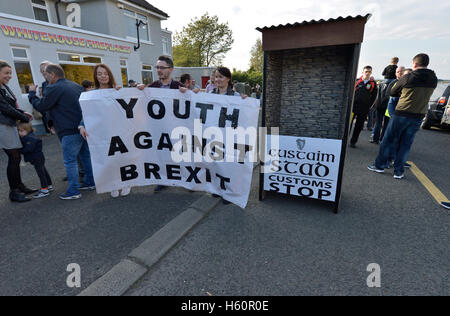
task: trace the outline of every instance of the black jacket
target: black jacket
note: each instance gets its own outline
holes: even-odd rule
[[[84,89],[79,85],[66,79],[60,79],[55,83],[47,86],[44,91],[43,96],[41,99],[37,97],[35,92],[29,92],[29,100],[33,107],[40,112],[49,112],[54,123],[54,127],[60,139],[61,139],[65,136],[74,135],[79,133],[78,127],[82,119],[82,113],[79,101],[80,96]]]
[[[13,99],[4,93],[3,89],[0,88],[0,124],[11,126],[15,126],[17,121],[19,120],[23,122],[29,122],[29,118],[25,115],[23,111],[19,109],[16,109],[17,99],[14,97]],[[4,85],[4,86],[13,97],[14,95],[8,86]]]
[[[386,82],[382,82],[379,86],[378,88],[378,92],[376,106],[377,110],[381,112],[385,112],[388,106],[390,96],[388,93],[390,85],[385,83]]]
[[[377,85],[375,81],[371,79],[366,84],[362,78],[357,81],[355,88],[355,92],[353,112],[357,114],[367,114],[374,103],[376,99],[378,91]]]
[[[42,151],[42,140],[41,140],[34,135],[34,133],[29,133],[28,135],[22,138],[21,139],[21,140],[23,147],[20,151],[24,156],[24,161],[32,163],[38,160],[40,160],[44,159],[44,155]]]

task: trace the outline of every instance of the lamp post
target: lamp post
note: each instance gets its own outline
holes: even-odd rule
[[[138,46],[134,46],[134,50],[137,51],[140,47],[140,38],[139,27],[142,25],[146,26],[149,25],[141,20],[136,19],[137,38]]]

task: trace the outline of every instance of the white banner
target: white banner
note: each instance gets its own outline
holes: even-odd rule
[[[248,201],[253,171],[253,161],[256,154],[257,130],[259,111],[259,103],[257,99],[216,95],[203,93],[195,94],[190,91],[184,94],[176,90],[147,88],[143,92],[137,89],[105,90],[96,90],[81,94],[80,102],[87,133],[97,190],[98,194],[129,187],[146,186],[150,185],[179,186],[190,190],[203,191],[219,195],[244,209]]]
[[[339,171],[342,141],[338,140],[298,137],[272,135],[268,135],[265,156],[265,161],[264,190],[279,193],[335,202]]]

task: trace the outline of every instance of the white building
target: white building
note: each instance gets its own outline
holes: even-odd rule
[[[159,55],[172,55],[172,33],[161,28],[161,21],[169,18],[168,14],[154,7],[144,0],[26,0],[5,1],[1,0],[0,5],[0,59],[7,61],[13,68],[13,77],[9,85],[17,96],[23,95],[19,102],[21,108],[31,111],[31,106],[27,101],[26,87],[33,84],[41,85],[44,80],[39,71],[39,64],[45,60],[62,65],[68,79],[80,83],[85,79],[93,81],[93,69],[96,64],[103,63],[110,67],[118,83],[126,87],[130,79],[140,83],[151,83],[157,76],[155,66]],[[139,28],[135,25],[141,20]],[[140,46],[136,38],[140,37]]]

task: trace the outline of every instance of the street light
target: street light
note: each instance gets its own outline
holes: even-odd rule
[[[140,38],[139,27],[142,25],[146,26],[149,25],[141,20],[136,19],[136,23],[137,35],[138,46],[134,46],[134,50],[137,51],[140,47]]]

